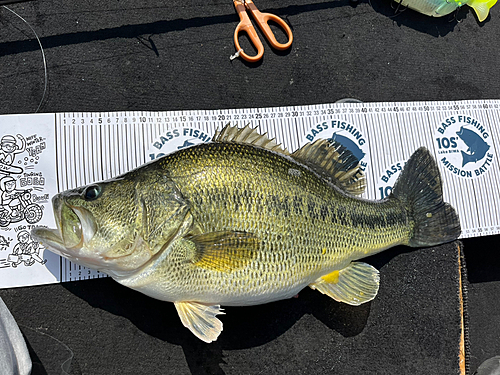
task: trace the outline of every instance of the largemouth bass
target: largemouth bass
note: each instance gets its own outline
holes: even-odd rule
[[[214,141],[180,150],[113,179],[62,192],[52,199],[57,229],[39,227],[32,230],[32,235],[52,251],[74,262],[106,273],[120,283],[157,299],[173,302],[184,325],[205,342],[215,341],[222,330],[222,322],[215,316],[222,313],[221,305],[255,305],[292,297],[307,285],[338,301],[354,305],[370,301],[376,296],[379,286],[379,272],[369,264],[353,261],[397,245],[419,247],[436,245],[456,239],[460,233],[459,219],[454,209],[443,201],[441,179],[437,164],[425,148],[418,149],[409,160],[388,198],[380,201],[370,201],[356,197],[363,192],[365,179],[356,156],[335,141],[319,140],[291,153],[249,127],[241,129],[228,126],[214,136]]]

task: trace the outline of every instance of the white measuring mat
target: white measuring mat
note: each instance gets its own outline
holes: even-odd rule
[[[461,221],[463,238],[500,233],[500,174],[497,151],[500,146],[500,100],[483,100],[479,101],[389,103],[350,103],[272,108],[152,112],[67,113],[0,116],[0,271],[0,288],[102,277],[98,272],[76,265],[45,250],[30,237],[29,230],[37,225],[55,226],[50,199],[55,194],[64,190],[117,176],[158,157],[201,142],[209,142],[216,131],[229,123],[242,127],[249,124],[276,139],[292,152],[308,142],[321,138],[334,138],[357,156],[367,175],[367,188],[363,198],[380,199],[388,195],[405,162],[418,147],[426,146],[435,157],[442,174],[445,200],[457,208]]]

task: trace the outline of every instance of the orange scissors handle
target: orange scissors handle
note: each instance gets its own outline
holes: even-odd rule
[[[261,59],[263,55],[264,51],[264,47],[257,34],[246,11],[244,0],[234,0],[233,2],[235,6],[237,12],[240,18],[240,21],[235,30],[234,37],[234,42],[236,49],[239,53],[241,57],[245,60],[249,62],[255,62]],[[240,32],[245,32],[248,36],[251,42],[257,50],[257,55],[251,56],[245,53],[241,47],[238,40]]]
[[[293,35],[291,30],[287,23],[283,21],[280,17],[270,13],[264,13],[260,12],[252,1],[253,0],[246,0],[245,3],[247,9],[251,12],[253,16],[257,21],[259,27],[273,48],[280,50],[285,50],[290,47],[293,41]],[[269,21],[275,22],[277,24],[284,30],[288,38],[288,42],[283,44],[278,42],[274,34],[269,26]]]
[[[260,12],[255,5],[252,0],[234,0],[233,2],[240,17],[240,22],[235,30],[234,41],[237,51],[240,51],[240,56],[247,61],[251,62],[255,62],[261,59],[263,55],[264,48],[250,20],[246,10],[250,11],[256,20],[258,25],[262,32],[273,48],[280,50],[285,50],[290,47],[293,41],[293,35],[291,30],[287,23],[280,18],[272,14]],[[238,40],[240,31],[242,32],[246,32],[251,42],[257,50],[257,55],[251,56],[243,52]],[[283,44],[278,42],[268,23],[270,21],[277,23],[285,32],[288,38],[288,42]]]

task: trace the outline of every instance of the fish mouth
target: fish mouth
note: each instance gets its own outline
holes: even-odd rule
[[[93,215],[85,208],[73,206],[67,203],[59,193],[52,200],[56,228],[35,227],[31,232],[33,238],[41,243],[49,250],[57,254],[70,259],[83,254],[80,254],[85,245],[91,241],[96,231],[96,225]]]

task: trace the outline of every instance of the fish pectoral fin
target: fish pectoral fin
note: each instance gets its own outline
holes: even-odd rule
[[[175,307],[184,326],[190,330],[196,337],[207,343],[215,341],[223,330],[222,322],[215,316],[224,313],[220,307],[220,305],[208,305],[196,302],[189,302],[183,301],[181,302],[174,302]]]
[[[260,240],[252,233],[233,231],[220,231],[185,237],[195,245],[195,255],[191,260],[195,266],[211,270],[222,272],[230,272],[244,267],[254,259],[260,247]]]
[[[317,290],[339,302],[343,302],[352,305],[359,305],[373,300],[377,294],[379,287],[379,271],[370,265],[362,262],[353,262],[345,268],[323,276],[318,279],[313,283],[309,285],[312,289]]]

